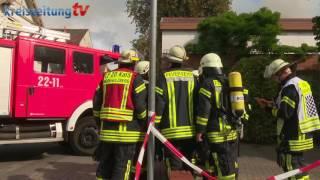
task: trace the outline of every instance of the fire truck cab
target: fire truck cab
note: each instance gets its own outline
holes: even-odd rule
[[[92,99],[98,84],[102,77],[101,67],[106,64],[104,57],[107,56],[115,60],[119,57],[118,53],[81,47],[64,43],[29,37],[19,36],[12,40],[0,37],[0,144],[34,143],[49,142],[62,142],[71,146],[75,153],[80,154],[92,154],[98,142],[97,125],[94,119],[92,109]]]

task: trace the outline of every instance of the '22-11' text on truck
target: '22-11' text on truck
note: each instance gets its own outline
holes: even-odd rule
[[[64,43],[28,37],[19,36],[13,40],[0,38],[0,144],[36,143],[47,142],[61,142],[64,144],[69,144],[77,154],[92,154],[98,142],[97,130],[98,131],[96,123],[93,117],[92,106],[92,99],[98,84],[102,77],[101,66],[105,63],[103,57],[107,56],[113,59],[118,59],[119,54],[111,52],[81,47]]]

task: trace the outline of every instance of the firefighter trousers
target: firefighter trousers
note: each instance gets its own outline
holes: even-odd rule
[[[238,153],[237,150],[237,142],[235,141],[227,141],[229,142],[215,143],[211,143],[210,145],[210,149],[212,157],[212,161],[211,161],[214,168],[214,175],[218,177],[218,179],[225,180],[235,180],[238,173],[238,166],[237,157]]]
[[[300,168],[306,165],[304,163],[303,153],[301,152],[278,152],[278,165],[282,167],[283,171],[285,171],[285,172]],[[310,178],[308,174],[307,173],[303,173],[290,178],[288,179],[291,180],[310,180]]]
[[[99,159],[99,163],[97,168],[96,175],[97,179],[106,180],[104,179],[113,180],[128,180],[130,179],[131,167],[134,166],[133,161],[136,150],[136,144],[113,143],[106,142],[102,142],[100,150],[101,155]]]
[[[170,141],[176,149],[177,148],[188,160],[192,161],[195,150],[195,140],[193,139],[185,139],[181,140],[174,140]],[[166,162],[167,168],[169,171],[174,170],[172,171],[186,170],[191,171],[191,169],[186,165],[168,149],[166,148],[165,147],[164,151]]]

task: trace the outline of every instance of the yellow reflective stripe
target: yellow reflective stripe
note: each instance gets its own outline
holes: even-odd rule
[[[156,93],[159,93],[157,94],[163,95],[163,90],[161,88],[157,87],[155,89]]]
[[[104,84],[120,84],[124,85],[126,84],[130,84],[130,81],[132,77],[132,73],[131,72],[115,71],[111,71],[113,72],[108,72],[105,76],[103,83]]]
[[[127,130],[127,123],[125,122],[123,122],[123,132],[126,132]]]
[[[112,135],[130,136],[135,136],[145,134],[139,131],[129,131],[121,132],[117,130],[103,130],[99,133],[103,134]]]
[[[194,81],[189,81],[188,84],[188,99],[189,115],[189,120],[191,125],[195,124],[193,122],[194,119],[193,118],[193,95],[194,85]]]
[[[222,175],[221,170],[219,164],[218,158],[218,154],[217,153],[213,153],[212,155],[214,160],[215,165],[218,171],[218,177],[220,178]]]
[[[245,120],[249,120],[249,116],[250,118],[249,113],[248,115],[245,111],[244,114],[243,113],[242,118]]]
[[[146,87],[144,83],[142,84],[136,88],[135,87],[135,92],[138,94],[142,91],[146,89]]]
[[[235,180],[235,174],[230,174],[232,175],[224,176],[219,176],[218,179],[221,180]]]
[[[127,115],[133,115],[133,110],[122,109],[112,108],[102,108],[101,110],[101,114],[108,113]]]
[[[122,98],[121,105],[121,109],[126,109],[128,95],[129,85],[124,85],[123,93]]]
[[[97,111],[93,110],[93,113],[94,117],[100,117],[100,111]]]
[[[191,131],[195,129],[193,126],[180,126],[173,128],[169,128],[161,129],[161,132],[167,133],[170,132],[174,132],[178,131],[176,132],[183,131]]]
[[[224,122],[223,124],[222,119],[221,117],[218,117],[219,123],[219,130],[222,131],[223,130],[223,126]]]
[[[155,119],[155,123],[160,123],[162,118],[162,116],[156,116]]]
[[[119,123],[119,131],[122,132],[123,130],[123,123]]]
[[[299,126],[302,132],[309,132],[313,131],[318,130],[320,129],[320,125],[319,118],[315,117],[316,118],[311,118],[303,120],[304,121],[299,121]]]
[[[123,109],[108,107],[104,108],[103,109],[102,107],[101,112],[110,111],[115,111],[125,113],[133,113],[133,110],[127,109]]]
[[[223,142],[230,141],[237,139],[237,132],[235,130],[231,130],[233,131],[229,131],[231,132],[226,134],[227,133],[217,132],[210,132],[207,134],[208,136],[209,141],[215,143],[219,143]]]
[[[137,114],[137,117],[140,119],[144,119],[145,118],[147,113],[146,114],[146,109],[145,111],[139,114]]]
[[[295,108],[295,102],[288,97],[287,96],[283,96],[281,100],[281,102],[285,102],[286,103],[293,108]]]
[[[193,73],[191,71],[187,71],[173,70],[175,71],[171,71],[164,73],[164,75],[166,79],[169,78],[194,78]]]
[[[168,85],[168,90],[169,106],[169,113],[170,127],[176,127],[176,108],[175,97],[174,82],[169,82]]]
[[[195,134],[195,128],[191,126],[183,126],[179,127],[171,128],[162,129],[161,132],[166,138],[171,139],[182,138],[189,137],[193,137]]]
[[[275,117],[277,117],[278,111],[278,109],[274,107],[273,109],[272,107],[272,115]]]
[[[102,141],[109,142],[119,142],[130,143],[139,142],[143,141],[143,137],[135,137],[131,138],[119,136],[100,136],[100,140]]]
[[[306,175],[302,177],[303,179],[304,180],[310,180],[310,176],[308,175]]]
[[[287,154],[287,165],[288,171],[293,170],[292,163],[292,158],[291,154]]]
[[[133,117],[131,116],[122,115],[110,114],[100,114],[100,118],[103,119],[108,119],[108,120],[110,119],[118,121],[132,121],[133,119]]]
[[[127,164],[126,169],[124,180],[129,180],[130,174],[131,164],[131,160],[128,160]]]
[[[107,130],[103,130],[101,131],[100,132],[100,140],[104,141],[113,142],[135,142],[142,141],[145,135],[146,134],[141,132],[135,131],[125,131]]]
[[[197,116],[196,120],[196,124],[203,125],[203,126],[207,126],[208,118],[204,118],[199,116]]]
[[[289,140],[289,147],[291,151],[301,151],[308,150],[313,148],[313,139],[311,138],[307,139],[293,140]]]
[[[243,89],[243,94],[248,95],[249,93],[248,89]]]
[[[200,88],[199,93],[204,95],[210,99],[211,97],[211,92],[203,88]]]
[[[218,108],[221,108],[220,97],[221,91],[217,90],[217,89],[221,88],[221,83],[219,81],[215,80],[212,82],[214,82],[215,88],[215,92],[216,104]]]

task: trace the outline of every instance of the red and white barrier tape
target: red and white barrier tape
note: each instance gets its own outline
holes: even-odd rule
[[[289,171],[285,173],[279,175],[268,177],[268,179],[266,180],[281,180],[286,179],[288,178],[296,175],[299,174],[310,171],[310,170],[315,168],[316,167],[320,166],[320,160],[317,161],[311,164],[301,168]]]
[[[188,159],[183,156],[180,151],[175,148],[154,126],[155,117],[155,113],[153,112],[149,112],[149,117],[151,117],[148,127],[148,129],[142,146],[139,154],[136,166],[135,180],[139,180],[141,172],[141,167],[143,163],[143,159],[147,144],[150,133],[151,132],[153,133],[155,137],[156,137],[173,153],[180,159],[190,167],[196,171],[198,173],[206,177],[210,180],[215,180],[217,179],[211,176],[200,168],[191,163]]]
[[[157,129],[153,126],[151,127],[151,131],[155,137],[157,137],[165,146],[181,160],[190,167],[198,173],[205,177],[206,177],[210,180],[216,180],[216,178],[211,176],[206,172],[200,168],[191,163],[187,158],[183,156],[181,152],[174,147]]]
[[[153,112],[149,112],[149,116],[148,117],[152,118],[150,119],[148,127],[145,138],[144,139],[143,144],[140,150],[138,158],[136,165],[136,167],[135,180],[139,180],[141,172],[141,166],[142,168],[144,154],[147,146],[148,138],[149,140],[149,135],[151,131],[151,127],[153,127],[155,119],[155,113]]]

